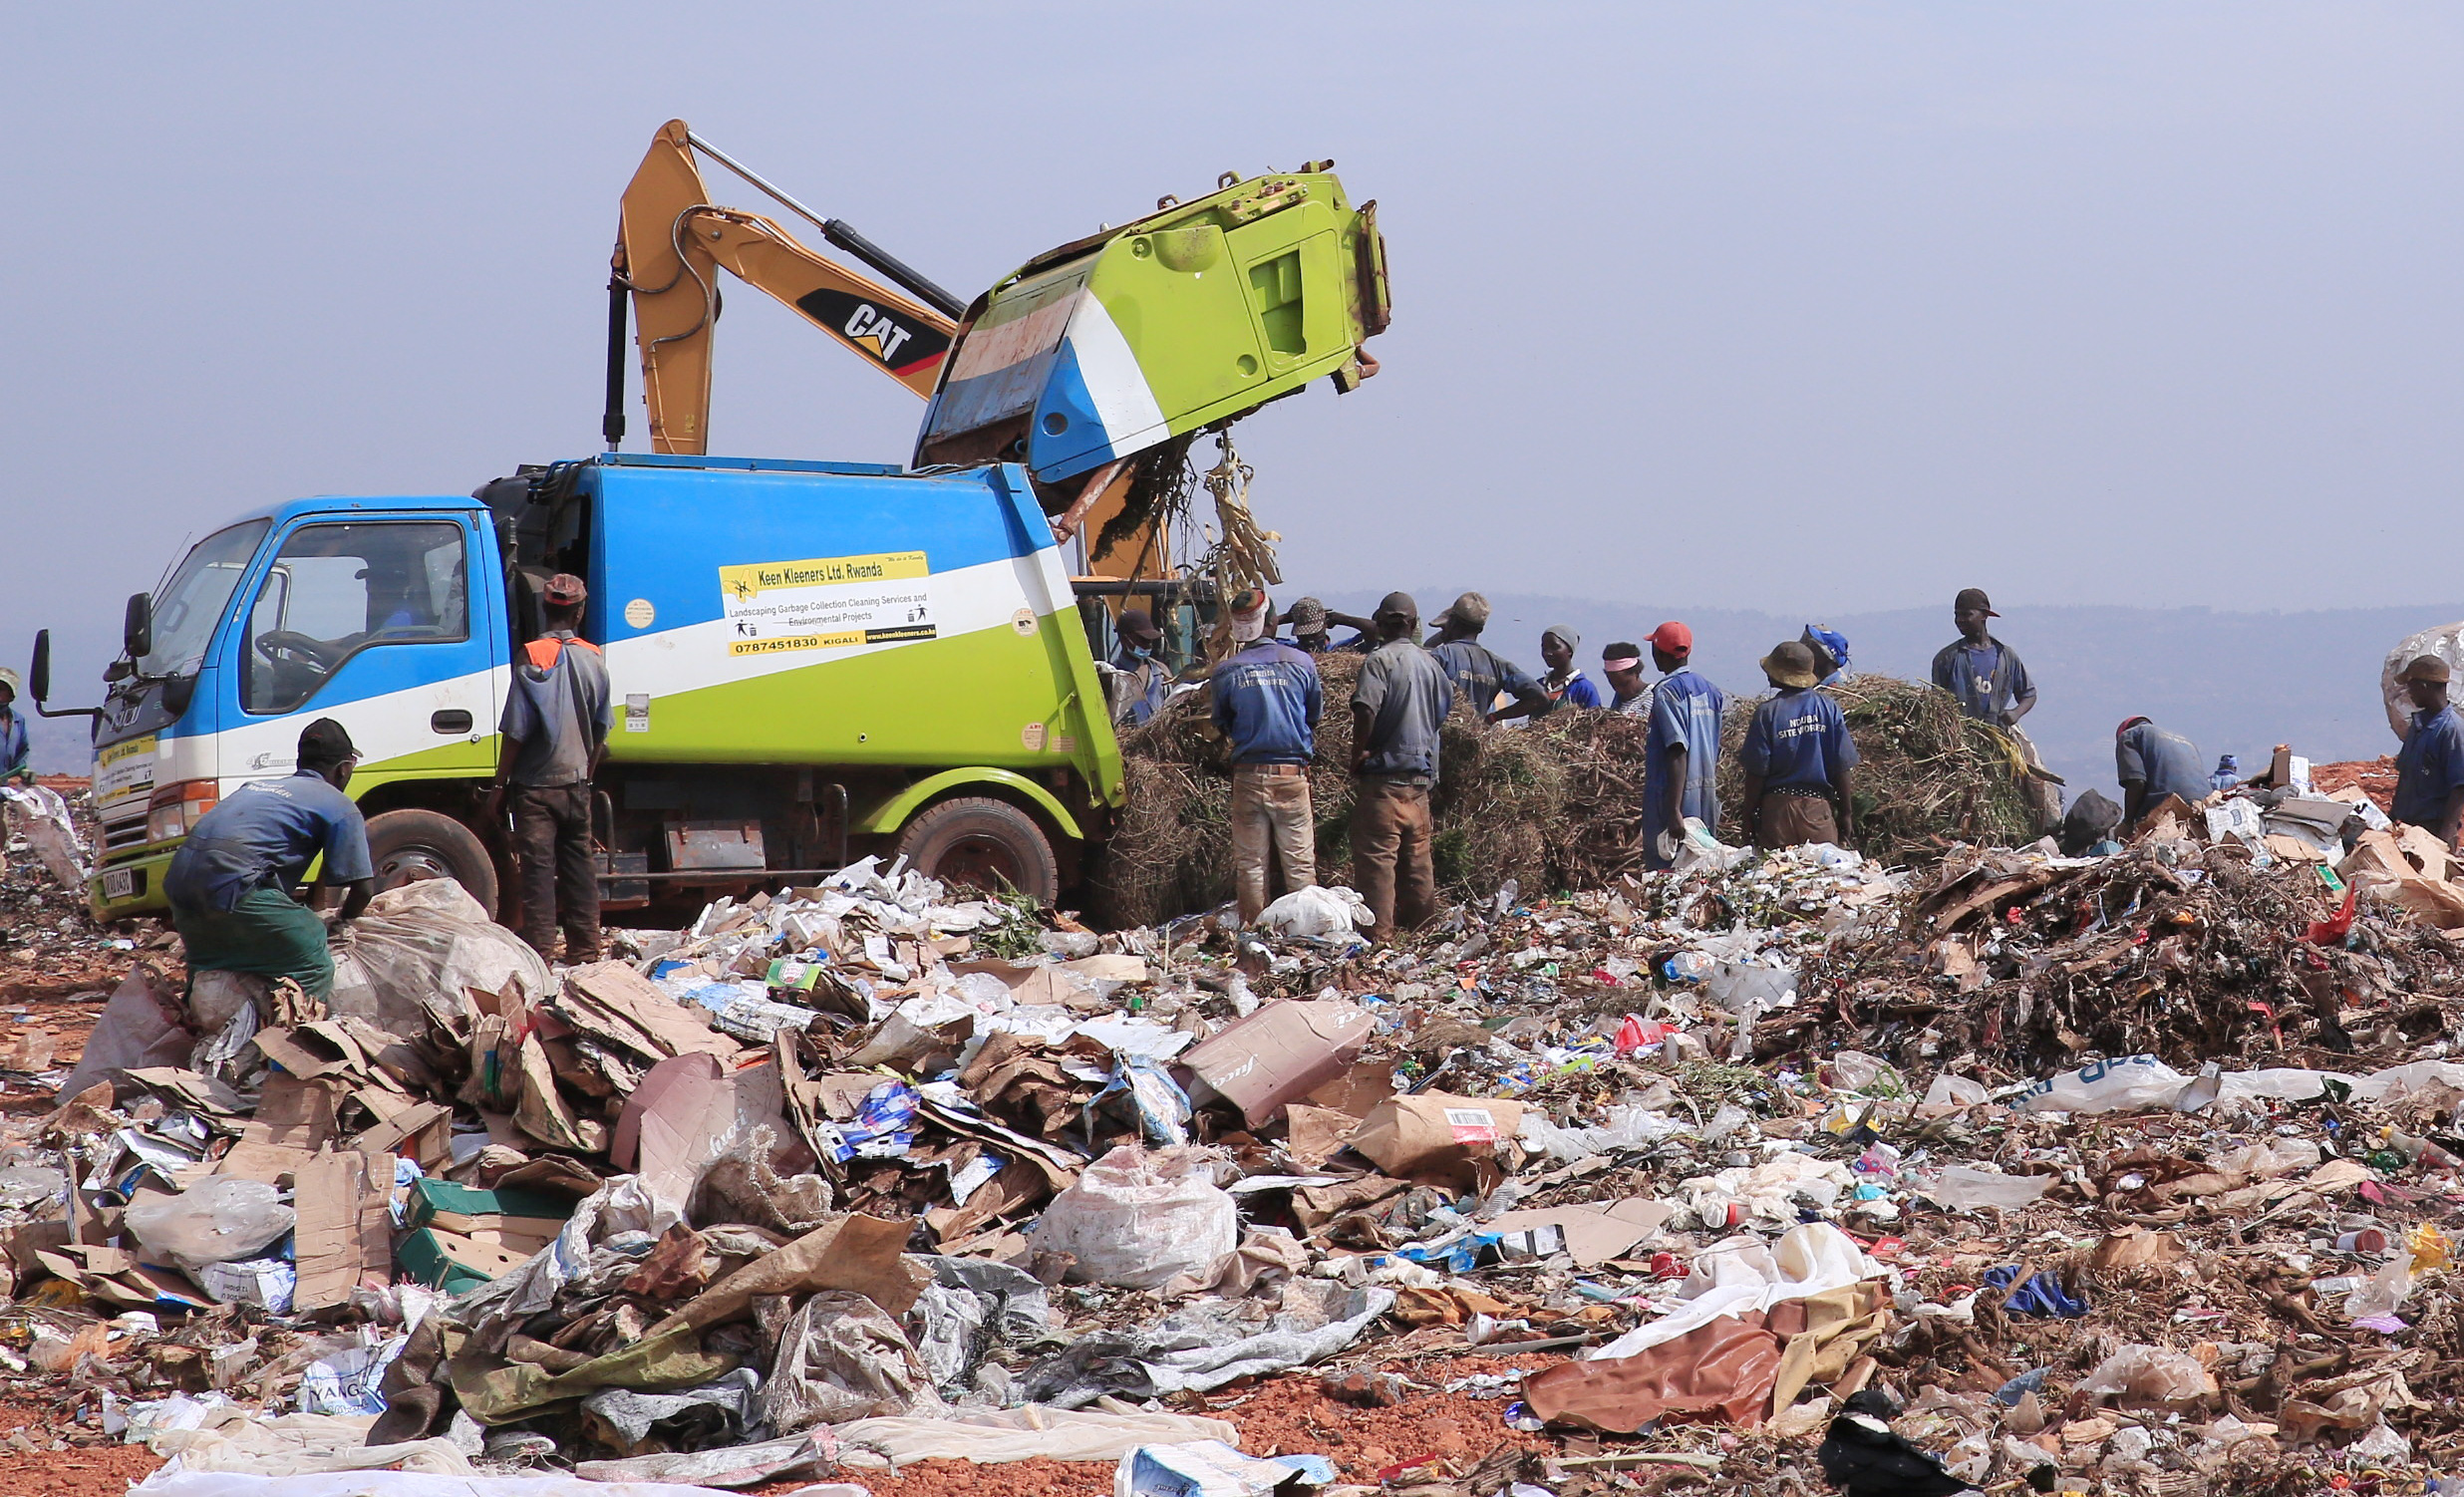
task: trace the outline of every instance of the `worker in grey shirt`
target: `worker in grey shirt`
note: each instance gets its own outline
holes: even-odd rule
[[[1399,929],[1419,927],[1436,914],[1430,791],[1438,772],[1440,731],[1456,695],[1445,670],[1417,642],[1417,604],[1406,593],[1394,592],[1383,599],[1373,620],[1382,641],[1361,667],[1351,710],[1356,800],[1350,826],[1357,889],[1372,910],[1378,937],[1390,940]]]
[[[494,825],[510,790],[520,897],[520,935],[546,959],[560,923],[565,937],[564,959],[571,965],[598,961],[601,953],[596,859],[591,836],[593,778],[612,724],[612,692],[601,651],[576,635],[588,591],[580,577],[560,573],[548,580],[543,593],[547,629],[517,659],[499,726],[501,741],[498,774],[485,810]]]
[[[2143,715],[2126,719],[2116,730],[2116,774],[2124,793],[2123,826],[2135,827],[2147,812],[2176,794],[2187,804],[2194,805],[2211,793],[2211,781],[2200,750],[2186,738],[2160,729]]]

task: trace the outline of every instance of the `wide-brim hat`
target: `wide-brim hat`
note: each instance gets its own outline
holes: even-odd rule
[[[1778,646],[1759,663],[1767,679],[1775,686],[1786,688],[1811,688],[1821,680],[1810,650],[1799,641],[1788,641]]]

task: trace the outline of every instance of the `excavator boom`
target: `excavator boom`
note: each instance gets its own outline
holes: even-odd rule
[[[767,216],[713,204],[694,150],[711,150],[681,120],[662,127],[625,193],[614,263],[618,285],[631,294],[654,449],[661,452],[706,453],[715,328],[721,300],[715,271],[720,266],[772,296],[920,397],[928,397],[937,384],[955,326],[951,298],[835,220],[814,219],[828,240],[888,269],[908,284],[913,294],[882,285],[816,253]]]

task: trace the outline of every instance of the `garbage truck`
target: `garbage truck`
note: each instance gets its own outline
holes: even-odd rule
[[[504,833],[480,812],[497,757],[496,720],[516,650],[540,633],[544,579],[571,571],[590,589],[583,634],[605,648],[616,717],[595,799],[606,903],[617,910],[704,891],[815,877],[867,852],[904,854],[927,871],[1052,902],[1070,884],[1124,793],[1120,755],[1061,545],[1025,471],[1014,463],[920,472],[883,464],[611,453],[523,470],[463,496],[314,497],[240,516],[196,542],[160,589],[131,599],[105,705],[95,713],[95,785],[102,844],[88,894],[99,920],[161,912],[164,868],[197,818],[242,781],[292,772],[299,731],[319,717],[342,722],[363,754],[350,788],[364,810],[380,884],[452,876],[493,912],[510,886]],[[50,697],[48,632],[36,641],[32,694]]]

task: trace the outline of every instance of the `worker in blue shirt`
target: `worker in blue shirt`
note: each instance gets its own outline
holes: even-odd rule
[[[1382,600],[1374,616],[1381,642],[1361,666],[1351,706],[1355,802],[1349,828],[1354,857],[1354,885],[1371,910],[1379,939],[1390,941],[1399,931],[1420,928],[1437,914],[1431,792],[1440,768],[1441,731],[1454,702],[1454,688],[1443,670],[1418,643],[1418,608],[1410,595],[1394,591]]]
[[[1261,589],[1245,589],[1230,605],[1232,639],[1241,647],[1211,674],[1212,721],[1229,746],[1232,765],[1230,824],[1239,912],[1244,924],[1255,921],[1268,903],[1270,856],[1281,859],[1286,891],[1315,885],[1315,821],[1308,772],[1314,753],[1314,734],[1322,714],[1322,686],[1310,654],[1268,636],[1272,602]]]
[[[2464,822],[2464,723],[2449,702],[2450,674],[2448,664],[2434,655],[2423,655],[2410,662],[2398,676],[2415,708],[2403,747],[2396,757],[2397,783],[2393,801],[2393,819],[2429,829],[2452,848],[2458,845],[2459,822]]]
[[[1486,722],[1497,723],[1507,717],[1546,713],[1550,704],[1540,685],[1524,671],[1478,642],[1490,615],[1490,606],[1482,593],[1466,592],[1430,622],[1435,632],[1424,646],[1444,672],[1457,694]],[[1497,699],[1502,696],[1511,700],[1501,706]]]
[[[1999,617],[1982,588],[1962,589],[1955,601],[1955,624],[1962,637],[1939,651],[1932,664],[1933,684],[1957,697],[1967,716],[2005,727],[2013,727],[2031,711],[2036,701],[2035,687],[2017,653],[1991,634],[1989,620]]]
[[[1849,645],[1844,635],[1827,627],[1809,623],[1804,629],[1799,640],[1810,652],[1822,687],[1827,688],[1837,685],[1846,675],[1849,664]]]
[[[1163,633],[1145,609],[1124,609],[1114,624],[1120,645],[1112,665],[1115,674],[1106,680],[1115,725],[1137,726],[1148,722],[1170,697],[1173,673],[1159,655]]]
[[[24,717],[16,712],[17,684],[14,671],[0,671],[0,783],[32,784],[33,775],[30,765],[30,741]]]
[[[358,756],[346,730],[333,719],[319,719],[301,733],[292,776],[246,782],[199,818],[172,858],[162,886],[190,970],[244,973],[295,980],[310,999],[329,995],[335,974],[324,921],[290,895],[317,857],[324,858],[318,888],[348,890],[339,918],[346,921],[363,912],[374,892],[374,876],[363,816],[345,792]]]
[[[1647,741],[1642,828],[1647,866],[1658,870],[1669,867],[1685,834],[1684,820],[1694,817],[1716,836],[1718,824],[1716,781],[1725,694],[1693,671],[1689,664],[1694,641],[1690,628],[1680,621],[1663,622],[1650,637],[1655,663],[1666,675],[1654,688]]]
[[[2126,719],[2117,729],[2115,751],[2118,780],[2124,792],[2122,826],[2133,827],[2169,796],[2179,796],[2186,805],[2195,805],[2213,791],[2207,774],[2202,770],[2203,756],[2189,739],[2160,729],[2143,715]]]
[[[1855,837],[1852,773],[1859,756],[1837,701],[1814,689],[1823,678],[1812,650],[1799,640],[1779,644],[1760,664],[1776,695],[1758,705],[1740,746],[1745,830],[1751,843],[1766,850],[1815,842],[1848,847]]]
[[[2230,790],[2241,782],[2241,772],[2237,754],[2229,752],[2221,754],[2209,781],[2211,790]]]
[[[1599,692],[1574,662],[1581,638],[1570,626],[1549,625],[1541,635],[1541,654],[1547,669],[1538,682],[1543,697],[1537,704],[1522,699],[1496,711],[1490,721],[1500,723],[1521,718],[1536,718],[1567,708],[1599,710],[1604,704]]]

